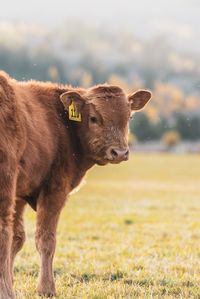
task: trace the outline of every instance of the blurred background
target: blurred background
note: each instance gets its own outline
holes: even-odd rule
[[[0,7],[0,68],[18,80],[33,79],[58,82],[86,87],[99,83],[107,82],[121,86],[129,93],[139,88],[150,88],[153,93],[153,99],[142,112],[136,113],[130,123],[130,144],[134,152],[143,152],[131,155],[128,163],[103,167],[95,167],[88,175],[87,183],[77,194],[73,194],[61,216],[57,234],[58,238],[54,272],[56,279],[58,298],[87,298],[91,299],[104,298],[164,298],[168,299],[181,298],[200,298],[199,278],[200,274],[200,223],[199,219],[200,197],[199,181],[200,175],[200,154],[191,154],[200,152],[200,0],[96,0],[50,0],[20,0],[16,1],[6,0]],[[35,298],[36,280],[39,272],[38,259],[34,245],[35,213],[30,209],[26,210],[26,224],[28,241],[18,256],[15,266],[15,282],[16,298]]]
[[[37,79],[38,80],[59,82],[86,87],[99,83],[107,82],[119,85],[129,93],[139,88],[150,88],[153,93],[153,100],[144,111],[136,114],[130,124],[130,144],[133,145],[135,151],[170,151],[179,153],[190,152],[200,152],[200,28],[199,24],[200,4],[199,0],[142,0],[138,1],[122,0],[97,1],[87,0],[83,1],[79,0],[70,1],[60,0],[27,1],[23,0],[15,2],[7,0],[0,11],[0,68],[19,80]]]

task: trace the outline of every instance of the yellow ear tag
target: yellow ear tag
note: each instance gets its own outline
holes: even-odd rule
[[[73,101],[69,107],[69,119],[75,121],[81,122],[81,114],[77,112],[75,105],[73,103]]]

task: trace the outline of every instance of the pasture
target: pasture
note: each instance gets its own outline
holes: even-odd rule
[[[83,299],[126,298],[200,298],[200,155],[184,155],[180,156],[163,154],[158,155],[148,154],[133,154],[129,162],[103,167],[96,167],[87,174],[87,184],[83,186],[79,192],[71,196],[63,211],[59,224],[57,238],[57,248],[54,263],[57,292],[58,298],[71,299],[79,298]],[[25,218],[27,237],[26,243],[23,249],[18,255],[15,265],[15,291],[18,298],[40,298],[35,295],[38,272],[39,258],[34,245],[35,213],[27,207]]]

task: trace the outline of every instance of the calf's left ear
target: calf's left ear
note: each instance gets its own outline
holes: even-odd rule
[[[131,95],[128,96],[128,100],[130,101],[131,105],[131,110],[134,111],[141,110],[151,98],[152,95],[150,91],[146,90],[139,90],[137,91]]]
[[[69,107],[72,103],[72,101],[75,107],[77,112],[80,112],[82,107],[84,103],[84,100],[78,92],[70,91],[61,94],[60,99],[64,106],[67,111],[68,111]]]

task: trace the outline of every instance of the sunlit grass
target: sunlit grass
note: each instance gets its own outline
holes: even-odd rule
[[[146,155],[133,155],[129,162],[116,166],[96,167],[89,172],[86,185],[77,193],[72,195],[63,211],[58,228],[58,234],[57,249],[54,264],[58,298],[86,298],[90,299],[117,298],[200,298],[200,157],[196,155],[186,156],[144,154]],[[37,298],[35,291],[37,281],[39,258],[34,246],[34,232],[35,214],[28,207],[26,215],[27,242],[17,258],[15,270],[15,287],[17,298]]]

